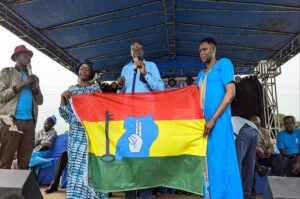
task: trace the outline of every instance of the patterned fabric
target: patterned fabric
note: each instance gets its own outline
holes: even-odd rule
[[[76,117],[73,113],[70,103],[68,102],[66,105],[59,108],[59,112],[62,118],[70,125],[69,129],[68,146],[68,169],[67,178],[66,199],[103,199],[108,198],[108,194],[96,192],[89,186],[85,185],[84,181],[85,175],[86,162],[87,146],[87,139],[85,131],[83,127]],[[70,86],[69,91],[73,94],[89,93],[93,91],[100,91],[100,87],[96,84],[92,84],[92,85],[85,87]]]
[[[256,148],[256,150],[259,150],[264,153],[269,152],[274,152],[274,148],[271,140],[271,135],[269,131],[267,129],[260,127],[259,130],[259,138]]]

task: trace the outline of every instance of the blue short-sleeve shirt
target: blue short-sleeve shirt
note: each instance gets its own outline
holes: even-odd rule
[[[285,149],[286,153],[290,155],[297,154],[299,154],[300,152],[300,143],[299,145],[300,139],[300,130],[296,129],[294,129],[293,133],[290,134],[284,130],[278,133],[277,140],[277,146],[279,149],[281,148]]]

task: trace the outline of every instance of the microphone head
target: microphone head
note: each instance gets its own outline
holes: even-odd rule
[[[32,71],[30,63],[29,65],[28,63],[26,67],[28,75],[32,75]]]
[[[133,56],[133,62],[134,62],[138,61],[138,57],[137,56]],[[137,67],[134,63],[134,69],[136,72],[137,68]]]

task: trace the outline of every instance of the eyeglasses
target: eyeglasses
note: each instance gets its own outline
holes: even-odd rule
[[[131,49],[142,49],[144,47],[142,45],[138,44],[133,44],[132,46],[131,44]]]

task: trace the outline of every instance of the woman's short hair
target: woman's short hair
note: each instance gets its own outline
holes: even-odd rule
[[[90,75],[89,80],[92,80],[95,75],[95,72],[93,63],[91,61],[84,59],[85,60],[80,60],[76,66],[76,74],[79,75],[79,70],[81,65],[86,64],[90,67],[91,74]]]

